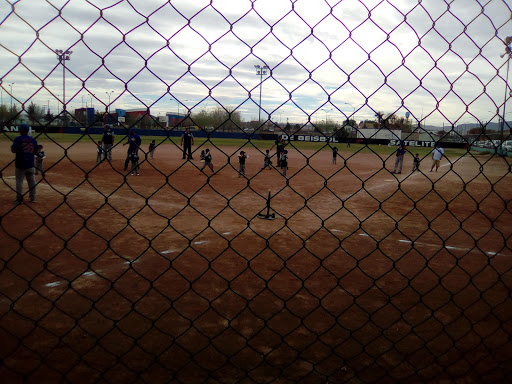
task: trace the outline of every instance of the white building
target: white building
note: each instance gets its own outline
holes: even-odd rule
[[[357,138],[370,139],[377,139],[398,140],[402,140],[402,132],[399,130],[394,130],[375,128],[361,128],[357,130]]]

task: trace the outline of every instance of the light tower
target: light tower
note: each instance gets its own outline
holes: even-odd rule
[[[256,75],[259,75],[260,77],[260,89],[259,108],[259,117],[258,122],[261,122],[261,108],[262,88],[262,79],[264,75],[266,76],[268,68],[266,65],[254,65],[254,66],[256,70]]]
[[[55,52],[60,63],[62,64],[63,68],[63,99],[62,103],[64,112],[66,110],[65,89],[65,71],[66,67],[65,62],[70,60],[70,55],[71,57],[72,51],[65,50],[67,51],[65,51],[56,49]]]
[[[509,70],[510,64],[510,60],[512,57],[512,36],[507,36],[504,41],[505,47],[505,53],[499,56],[502,58],[506,56],[507,58],[506,80],[505,87],[505,91],[503,107],[503,113],[501,126],[500,131],[500,149],[502,146],[504,130],[504,126],[506,122],[506,104],[507,98]]]
[[[14,84],[14,82],[11,83],[7,85],[10,87],[10,102],[11,100],[10,106],[11,114],[13,110],[13,93],[12,88]]]

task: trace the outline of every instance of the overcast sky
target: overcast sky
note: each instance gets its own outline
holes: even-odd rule
[[[72,50],[71,60],[66,61],[66,102],[68,110],[92,105],[104,111],[110,98],[111,110],[149,107],[153,115],[163,115],[167,112],[195,111],[220,105],[239,110],[244,120],[258,119],[261,81],[253,65],[266,65],[269,70],[262,83],[262,118],[270,116],[276,122],[302,123],[327,119],[340,122],[353,113],[358,120],[374,117],[374,111],[404,115],[407,110],[418,119],[425,119],[427,125],[447,125],[490,120],[503,114],[507,58],[499,56],[505,52],[504,38],[512,34],[510,2],[502,0],[396,0],[390,1],[368,0],[170,0],[24,0],[14,1],[0,0],[0,70],[3,104],[9,104],[11,87],[16,102],[49,105],[52,112],[63,107],[63,69],[54,53],[55,49]],[[506,109],[512,113],[512,104]]]

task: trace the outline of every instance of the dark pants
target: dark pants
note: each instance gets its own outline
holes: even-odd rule
[[[191,143],[185,143],[183,147],[183,155],[182,159],[192,159],[192,156]],[[187,157],[187,153],[188,151],[188,155]]]
[[[278,167],[282,166],[281,165],[281,157],[282,151],[280,150],[281,151],[276,151],[276,155],[277,159],[276,158],[277,166]]]
[[[130,162],[130,157],[129,159],[130,154],[132,151],[133,150],[129,148],[127,152],[127,153],[124,165],[124,170],[127,170],[128,168],[128,166]]]

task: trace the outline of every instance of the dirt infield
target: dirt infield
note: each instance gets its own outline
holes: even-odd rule
[[[6,141],[0,143],[0,168],[3,174],[0,186],[0,255],[3,263],[0,275],[0,376],[7,382],[55,382],[63,379],[78,383],[174,382],[271,383],[411,383],[428,382],[503,383],[512,381],[512,176],[509,159],[466,153],[443,161],[439,172],[429,172],[430,159],[423,159],[420,172],[410,173],[413,157],[408,157],[402,175],[391,175],[393,158],[383,159],[375,154],[341,152],[335,166],[330,151],[290,150],[287,179],[276,170],[262,170],[263,154],[248,147],[247,178],[238,177],[237,147],[211,148],[216,174],[199,174],[198,152],[194,161],[183,161],[177,148],[167,144],[158,147],[153,160],[143,161],[139,177],[123,171],[125,149],[116,147],[112,163],[96,164],[93,144],[78,144],[68,148],[46,142],[45,177],[38,177],[37,203],[15,206],[13,156]],[[269,190],[274,221],[256,217],[266,208]]]

